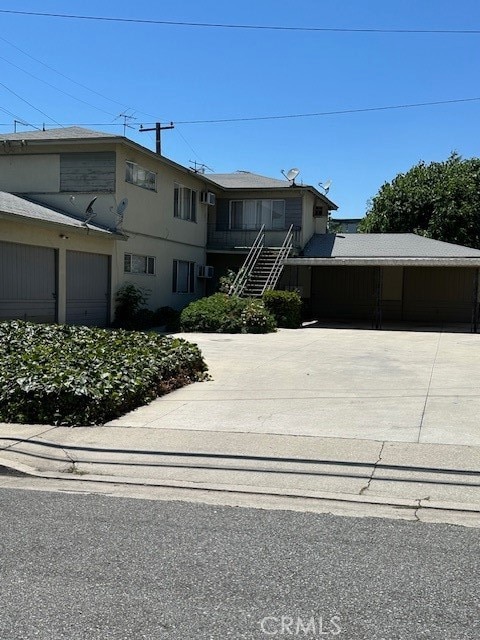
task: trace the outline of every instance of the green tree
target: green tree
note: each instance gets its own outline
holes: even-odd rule
[[[366,216],[359,225],[359,231],[367,233],[404,233],[411,232],[428,237],[480,249],[480,158],[463,159],[455,152],[446,161],[428,163],[420,162],[405,173],[397,175],[392,182],[384,184],[372,200]]]

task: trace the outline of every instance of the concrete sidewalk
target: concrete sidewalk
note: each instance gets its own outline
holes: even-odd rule
[[[311,328],[266,335],[187,334],[183,337],[200,345],[214,380],[182,388],[105,426],[73,428],[0,424],[0,466],[16,469],[46,481],[62,480],[82,486],[109,485],[175,490],[177,499],[236,499],[235,504],[262,505],[267,500],[281,500],[282,508],[339,510],[337,505],[354,504],[364,512],[399,517],[480,525],[480,429],[477,415],[480,409],[480,336],[462,333],[392,331],[388,332]],[[0,487],[14,482],[3,476]]]

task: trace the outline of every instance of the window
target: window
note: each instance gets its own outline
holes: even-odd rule
[[[196,214],[197,192],[176,182],[174,184],[174,217],[189,221],[196,222]]]
[[[156,191],[156,173],[148,170],[135,163],[127,161],[126,164],[126,181],[128,182],[149,190]]]
[[[195,263],[186,261],[174,260],[173,263],[173,276],[172,291],[175,293],[194,293],[195,289]]]
[[[155,275],[155,257],[149,256],[144,256],[132,254],[124,254],[124,272],[127,273],[140,274]]]
[[[263,199],[261,200],[238,200],[230,202],[230,229],[243,229],[247,230],[252,229],[260,229],[264,223],[266,229],[273,230],[283,230],[285,227],[285,200],[271,200]]]

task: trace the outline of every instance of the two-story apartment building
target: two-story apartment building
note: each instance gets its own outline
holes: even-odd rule
[[[238,269],[261,226],[265,228],[266,242],[275,245],[281,242],[289,228],[293,228],[295,253],[299,252],[313,234],[326,232],[327,214],[337,206],[313,188],[243,172],[207,175],[193,171],[151,151],[124,137],[76,127],[0,135],[0,319],[19,318],[87,324],[108,324],[113,317],[115,293],[123,283],[130,282],[149,291],[149,307],[171,306],[179,308],[213,290],[213,272],[217,278],[229,268]]]
[[[167,305],[179,308],[205,293],[205,280],[199,276],[206,260],[207,204],[202,203],[201,193],[207,192],[207,182],[203,177],[123,137],[73,127],[0,136],[0,318],[16,317],[52,321],[93,324],[107,324],[113,316],[115,292],[122,283],[131,282],[150,292],[149,305],[153,308]]]

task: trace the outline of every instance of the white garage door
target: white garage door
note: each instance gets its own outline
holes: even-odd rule
[[[21,319],[37,322],[56,322],[56,299],[57,290],[56,283],[56,253],[54,249],[44,247],[5,242],[0,242],[0,320]]]
[[[70,324],[92,326],[104,326],[108,324],[108,320],[110,289],[109,284],[110,279],[109,256],[101,254],[73,251],[67,251],[66,262],[67,277],[66,282],[67,287],[66,296],[66,322]]]

